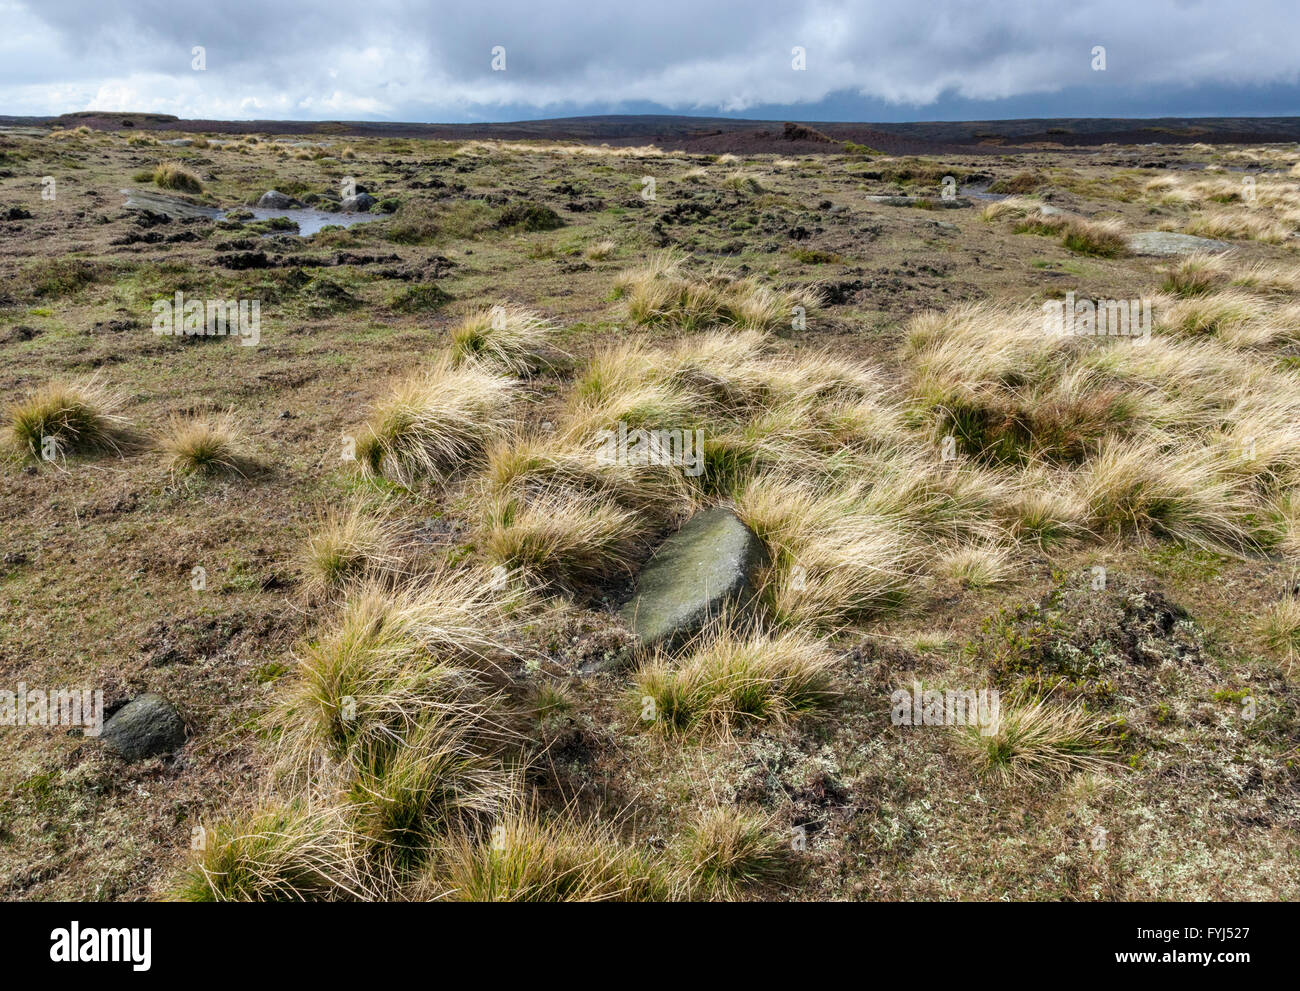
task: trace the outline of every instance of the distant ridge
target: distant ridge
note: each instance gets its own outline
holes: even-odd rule
[[[195,132],[431,138],[446,140],[531,140],[636,145],[649,144],[698,154],[745,153],[815,154],[840,151],[849,142],[893,155],[955,152],[1002,153],[1039,147],[1090,148],[1105,144],[1268,143],[1300,141],[1300,117],[1176,118],[1051,118],[990,121],[881,123],[763,121],[674,115],[602,115],[500,123],[448,124],[408,122],[343,121],[230,121],[178,118],[167,114],[88,111],[52,117],[0,117],[0,126],[88,126],[99,129],[181,130]]]

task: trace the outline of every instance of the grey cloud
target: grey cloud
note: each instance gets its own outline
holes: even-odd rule
[[[977,5],[957,0],[902,5],[895,0],[670,0],[612,5],[588,0],[483,4],[377,0],[373,2],[199,3],[183,0],[15,0],[18,24],[43,33],[51,50],[36,56],[0,47],[9,67],[0,69],[0,98],[110,101],[130,98],[152,105],[112,108],[231,114],[231,106],[278,111],[264,115],[457,119],[485,108],[575,108],[647,103],[669,109],[741,111],[756,105],[810,106],[836,93],[852,92],[867,100],[926,108],[947,95],[972,100],[996,100],[1092,86],[1104,105],[1107,86],[1132,93],[1148,87],[1295,85],[1299,78],[1293,40],[1300,16],[1292,2],[1257,0],[1232,6],[1200,0],[1040,0]],[[190,72],[190,46],[207,47],[208,72]],[[492,45],[506,46],[508,71],[492,72],[489,64]],[[1092,46],[1107,47],[1107,72],[1097,74],[1090,67]],[[789,52],[796,44],[807,48],[807,71],[792,71]]]

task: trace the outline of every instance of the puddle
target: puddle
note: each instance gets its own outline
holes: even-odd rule
[[[988,184],[983,185],[975,185],[963,187],[961,191],[961,195],[974,199],[986,201],[999,201],[1007,199],[1009,194],[999,194],[988,192]]]
[[[309,208],[278,209],[254,207],[237,207],[232,209],[245,210],[253,215],[254,221],[284,217],[297,222],[299,236],[311,236],[329,225],[345,227],[381,219],[388,215],[380,213],[351,213],[333,212]],[[202,219],[221,220],[232,210],[197,204],[180,198],[142,189],[135,190],[123,189],[121,193],[126,197],[125,208],[157,212],[176,219]]]

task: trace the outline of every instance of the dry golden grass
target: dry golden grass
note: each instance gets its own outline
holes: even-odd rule
[[[610,823],[569,814],[548,817],[519,803],[489,831],[457,833],[440,851],[418,893],[423,898],[483,902],[556,902],[661,901],[673,899],[681,887],[674,868],[660,853],[627,845],[619,838]]]
[[[59,457],[67,453],[86,453],[104,451],[120,452],[127,440],[126,421],[120,412],[123,405],[122,397],[106,387],[99,376],[69,382],[51,381],[10,405],[7,414],[9,436],[15,445],[34,458]],[[48,438],[53,440],[52,447],[46,443]]]
[[[458,365],[451,360],[441,358],[431,367],[400,382],[387,397],[377,403],[357,443],[357,457],[364,474],[384,477],[408,487],[421,477],[444,478],[479,457],[490,439],[508,429],[507,407],[512,397],[514,381],[470,362]]]
[[[359,767],[401,743],[428,718],[475,717],[490,736],[490,698],[481,674],[492,672],[513,653],[504,640],[512,626],[507,614],[514,596],[495,575],[482,568],[423,575],[417,587],[392,588],[370,583],[355,590],[322,633],[300,646],[297,668],[275,720],[281,731],[282,768],[292,778],[321,757]]]
[[[167,456],[169,469],[173,474],[192,475],[245,474],[252,464],[244,453],[242,432],[232,413],[228,412],[189,417],[172,417],[164,434],[157,438],[157,446]]]
[[[497,497],[483,505],[480,527],[482,549],[488,560],[498,566],[520,571],[543,584],[555,583],[566,589],[591,589],[617,576],[630,574],[644,553],[650,522],[633,510],[625,509],[606,496],[558,488],[521,495]]]
[[[996,727],[991,733],[983,733],[980,727],[966,727],[955,736],[960,747],[975,760],[979,769],[995,777],[1004,785],[1022,781],[1040,782],[1049,778],[1062,778],[1080,772],[1101,772],[1118,767],[1112,748],[1105,741],[1106,721],[1079,708],[1069,709],[1046,701],[1038,701],[1028,705],[1002,706]]]
[[[614,284],[622,317],[635,324],[675,326],[691,332],[717,326],[768,331],[792,324],[799,312],[806,315],[820,305],[820,296],[814,288],[783,290],[766,287],[749,277],[739,279],[718,268],[704,276],[693,276],[684,272],[684,257],[672,252],[661,252],[643,266],[622,272]]]
[[[1127,253],[1127,235],[1123,224],[1116,220],[1095,220],[1060,214],[1039,213],[1026,215],[1015,227],[1016,233],[1055,234],[1061,236],[1063,246],[1078,254],[1109,258],[1117,257]]]
[[[203,192],[203,186],[201,181],[195,173],[180,163],[171,161],[159,163],[155,168],[152,175],[154,183],[163,188],[197,194]]]
[[[618,243],[609,239],[603,239],[587,246],[583,253],[585,258],[592,261],[603,261],[612,258],[618,249]]]
[[[772,817],[749,814],[735,807],[713,806],[696,815],[675,847],[675,855],[687,875],[693,898],[733,900],[747,887],[780,882],[789,874],[792,864],[792,835]]]
[[[369,578],[378,578],[399,566],[399,554],[395,530],[392,524],[371,512],[359,499],[342,508],[330,507],[325,511],[305,543],[299,557],[299,565],[305,576],[305,586],[309,595],[316,596],[333,592]]]
[[[555,329],[552,323],[536,313],[520,307],[498,305],[473,311],[450,329],[450,350],[457,364],[472,360],[483,367],[514,375],[528,375],[562,366],[570,357],[551,342]]]
[[[1258,628],[1262,640],[1269,649],[1291,658],[1300,652],[1300,598],[1289,597],[1272,604],[1265,611],[1259,622]]]
[[[1265,214],[1244,210],[1229,211],[1221,210],[1198,214],[1189,219],[1184,226],[1184,233],[1216,239],[1224,238],[1254,240],[1272,244],[1279,244],[1288,239],[1292,231],[1289,227]]]
[[[755,630],[732,630],[723,625],[699,638],[678,663],[661,653],[642,665],[634,677],[636,702],[643,720],[647,715],[646,699],[653,700],[652,727],[667,734],[701,733],[726,736],[735,730],[760,723],[783,722],[806,712],[827,706],[833,699],[831,672],[836,662],[825,641],[795,629],[772,635]]]
[[[940,554],[936,564],[937,573],[973,589],[985,589],[1008,581],[1013,575],[1016,564],[1015,554],[1012,548],[992,542],[984,542],[959,545]]]
[[[773,473],[759,476],[744,484],[737,496],[736,509],[741,518],[767,544],[773,560],[763,579],[762,596],[775,619],[786,626],[832,631],[899,603],[913,582],[923,555],[905,520],[890,511],[893,507],[873,507],[868,499],[881,495],[860,486],[838,487]]]
[[[195,902],[278,902],[351,900],[375,898],[379,892],[359,854],[353,833],[340,810],[332,807],[311,810],[300,804],[262,807],[245,820],[230,824],[204,836],[207,844],[195,863],[181,875],[170,894],[174,900]]]

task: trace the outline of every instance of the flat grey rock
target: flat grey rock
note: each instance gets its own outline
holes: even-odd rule
[[[762,542],[730,509],[718,507],[695,514],[676,534],[666,539],[640,573],[632,599],[620,610],[620,617],[637,636],[639,648],[676,647],[693,636],[728,605],[745,605],[753,597],[755,572],[767,562],[767,552]]]
[[[128,761],[135,761],[174,750],[184,744],[186,736],[184,723],[174,706],[156,694],[147,693],[137,697],[113,715],[103,726],[101,737],[104,743]]]
[[[1172,232],[1144,232],[1133,235],[1129,240],[1129,249],[1132,254],[1154,256],[1169,256],[1184,255],[1200,252],[1219,252],[1227,250],[1232,246],[1228,243],[1212,239]]]

